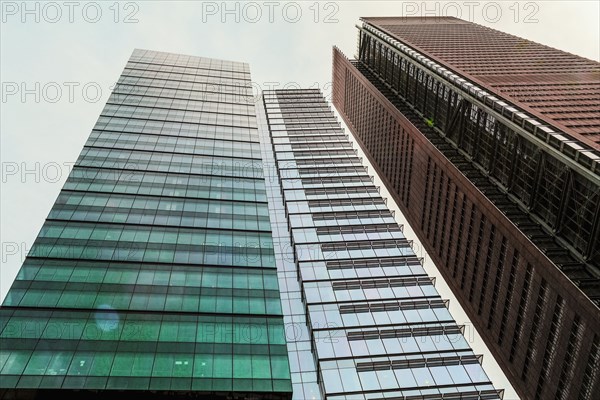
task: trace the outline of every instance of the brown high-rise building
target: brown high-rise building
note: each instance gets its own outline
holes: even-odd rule
[[[372,162],[412,227],[522,399],[597,399],[600,385],[600,63],[478,25],[453,18],[391,18],[363,18],[359,36],[358,60],[349,60],[336,48],[333,55],[333,103]]]

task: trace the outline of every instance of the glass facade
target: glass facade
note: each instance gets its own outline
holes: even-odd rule
[[[294,255],[295,254],[286,214],[286,210],[282,194],[280,181],[264,103],[261,98],[256,104],[258,124],[264,163],[265,179],[269,208],[273,233],[275,256],[278,271],[279,285],[283,311],[294,400],[318,399],[322,398],[317,381],[317,371],[313,356],[309,327]]]
[[[132,55],[20,271],[0,310],[0,388],[6,398],[50,390],[72,390],[144,392],[149,396],[204,394],[209,398],[242,393],[268,398],[289,398],[292,390],[257,124],[248,64],[141,50]]]
[[[130,59],[7,296],[0,310],[0,398],[93,398],[120,397],[149,398],[356,399],[499,399],[503,393],[495,389],[457,325],[378,191],[319,90],[266,91],[255,106],[247,64],[136,49]]]
[[[299,328],[293,336],[287,335],[290,358],[300,360],[299,366],[291,362],[292,380],[295,398],[302,399],[314,388],[315,371],[322,399],[425,399],[468,398],[499,399],[502,393],[493,387],[462,333],[462,327],[457,325],[402,232],[326,102],[318,90],[264,91],[263,100],[267,121],[258,125],[266,152],[274,152],[274,171],[267,179],[269,203],[277,203],[277,221],[288,220],[277,230],[276,239],[286,244],[275,250],[278,259],[280,284],[286,322],[308,323],[308,332]],[[302,353],[310,344],[312,363]]]

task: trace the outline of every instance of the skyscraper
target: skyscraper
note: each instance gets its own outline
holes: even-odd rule
[[[209,398],[228,398],[233,393],[269,398],[289,398],[292,390],[257,127],[248,64],[140,50],[134,51],[2,306],[0,381],[6,398],[32,396],[73,397],[139,396],[145,398],[197,392]]]
[[[321,94],[314,90],[268,91],[255,108],[247,64],[136,49],[130,59],[0,310],[0,398],[151,398],[362,399],[391,396],[404,399],[499,399],[502,392],[495,389],[441,298]]]
[[[463,327],[457,325],[411,247],[332,112],[319,90],[296,90],[266,91],[259,109],[259,129],[267,152],[272,154],[276,175],[267,186],[270,206],[275,205],[272,215],[277,225],[281,220],[283,234],[274,240],[286,241],[286,245],[276,247],[276,253],[291,250],[279,271],[286,329],[293,322],[308,325],[309,343],[313,364],[298,351],[299,365],[295,365],[296,354],[289,352],[295,397],[299,399],[311,398],[306,391],[299,392],[306,376],[311,389],[315,369],[322,397],[330,400],[387,398],[410,399],[498,399],[502,393],[494,388],[480,365],[480,357],[474,354],[462,334]],[[295,336],[302,340],[305,331],[299,329]],[[265,110],[266,123],[261,123],[262,106]],[[293,349],[296,343],[287,343]]]
[[[334,48],[333,102],[380,175],[440,271],[519,394],[525,399],[590,399],[600,391],[600,161],[600,64],[457,18],[380,18],[364,18],[359,34],[358,60],[350,60]]]

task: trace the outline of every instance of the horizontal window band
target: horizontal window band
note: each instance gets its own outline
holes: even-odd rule
[[[43,290],[47,292],[54,291],[65,293],[89,292],[98,294],[105,293],[121,293],[134,295],[149,294],[154,294],[210,296],[215,296],[245,298],[279,298],[279,291],[276,289],[258,288],[260,289],[247,289],[219,286],[220,287],[202,286],[176,286],[168,283],[164,284],[140,284],[100,283],[69,281],[57,281],[36,279],[34,280],[15,280],[12,289],[23,289],[27,291]]]
[[[156,133],[148,130],[144,132],[141,128],[139,132],[131,130],[120,130],[100,128],[94,128],[88,139],[103,139],[103,133],[123,135],[128,135],[134,137],[151,137],[158,136],[168,138],[179,138],[190,139],[198,141],[202,141],[203,140],[210,143],[235,143],[255,145],[258,146],[260,142],[242,139],[234,139],[220,138],[215,135],[217,134],[212,132],[210,137],[208,132],[204,132],[198,131],[198,135],[194,136],[189,134],[179,134],[171,133],[168,128]],[[198,124],[190,124],[195,126]]]
[[[421,395],[398,396],[381,398],[372,398],[372,400],[497,400],[502,399],[504,390],[493,390],[488,390],[476,391],[462,391],[458,393],[429,394]],[[456,385],[458,388],[460,385]]]
[[[216,198],[191,197],[183,196],[160,195],[143,193],[126,193],[63,189],[60,193],[58,198],[56,204],[61,206],[90,207],[93,209],[98,207],[116,210],[122,208],[122,206],[98,206],[89,204],[83,204],[83,199],[87,200],[92,199],[107,199],[107,202],[113,200],[148,200],[158,202],[172,202],[183,207],[189,204],[221,204],[246,207],[252,207],[256,209],[266,209],[267,201],[262,202],[243,200],[239,200]],[[82,198],[82,202],[77,204],[66,202],[72,197]],[[177,210],[156,209],[156,211],[179,212],[192,212],[181,209]],[[145,209],[132,206],[127,210],[143,210]],[[186,188],[188,184],[180,184]],[[153,185],[153,183],[145,182],[149,185]],[[258,215],[265,217],[269,217],[266,215]],[[179,185],[174,182],[173,186]],[[118,180],[113,183],[119,183]],[[89,192],[90,196],[86,196]],[[144,182],[136,181],[140,183]],[[254,217],[258,216],[252,215]]]
[[[368,186],[354,187],[338,187],[325,189],[317,188],[310,188],[303,190],[307,196],[321,195],[330,194],[336,194],[359,193],[379,193],[379,191],[373,184]]]
[[[399,266],[418,265],[422,265],[423,260],[420,258],[408,256],[409,257],[393,257],[387,258],[361,259],[350,259],[344,260],[326,261],[326,267],[328,270],[345,269],[374,268],[381,268]]]
[[[387,209],[383,210],[378,210],[372,211],[368,210],[362,211],[351,211],[345,212],[341,211],[323,212],[316,212],[312,214],[313,221],[331,220],[338,219],[347,219],[370,218],[392,218],[391,212]]]
[[[257,324],[267,323],[269,325],[276,325],[283,324],[283,315],[271,313],[265,314],[251,314],[212,312],[196,311],[156,310],[135,310],[129,309],[121,310],[109,309],[68,307],[62,308],[42,306],[31,307],[29,306],[9,306],[3,305],[0,309],[0,315],[10,317],[21,317],[48,319],[56,318],[79,319],[78,314],[84,314],[83,318],[100,318],[104,315],[112,316],[116,310],[120,313],[122,321],[132,319],[165,321],[169,320],[178,321],[187,321],[194,318],[206,318],[208,322],[213,322],[221,323],[230,321],[238,321],[242,323]]]
[[[378,249],[401,248],[409,248],[412,244],[405,239],[400,240],[373,240],[349,242],[325,243],[321,245],[321,249],[323,252],[344,251],[348,251],[366,249]]]
[[[164,69],[166,67],[190,69],[207,71],[207,73],[216,71],[234,74],[240,74],[250,76],[250,71],[242,71],[239,69],[234,69],[222,67],[218,69],[211,69],[209,65],[203,64],[191,64],[187,61],[185,64],[175,62],[171,60],[162,60],[158,63],[147,60],[145,55],[141,56],[133,54],[126,65],[126,68],[132,68],[137,65],[147,65],[146,70],[153,70],[149,68],[152,67],[160,68],[161,72],[178,73],[183,73],[172,70],[168,71]],[[242,66],[247,64],[244,63],[235,63],[234,65],[238,65]],[[199,75],[198,73],[193,75]]]
[[[389,278],[369,279],[345,281],[335,281],[332,285],[334,291],[337,290],[368,289],[377,288],[400,287],[410,286],[431,285],[434,283],[434,278],[428,277],[403,277],[399,278]]]
[[[150,85],[141,85],[129,83],[119,83],[115,88],[111,94],[112,95],[128,98],[128,96],[137,96],[149,98],[153,98],[167,100],[178,100],[198,102],[213,104],[223,104],[247,107],[252,107],[251,103],[238,103],[222,101],[208,100],[204,98],[190,98],[189,93],[188,96],[177,96],[177,92],[184,92],[182,91],[201,93],[219,93],[219,92],[195,90],[191,89],[180,89],[166,88],[166,90],[174,93],[162,95],[163,88]],[[237,94],[231,93],[232,96],[237,96]],[[253,97],[248,95],[242,97]],[[147,92],[149,88],[151,92]]]
[[[195,332],[193,338],[183,338],[179,340],[157,340],[153,337],[149,340],[143,340],[144,335],[143,326],[124,328],[117,339],[101,339],[100,328],[90,328],[86,320],[70,323],[57,324],[51,327],[50,331],[54,333],[64,332],[68,335],[73,333],[76,328],[84,326],[84,331],[78,338],[2,338],[3,346],[11,351],[48,351],[50,346],[52,351],[90,352],[116,354],[132,352],[158,354],[162,353],[179,354],[187,354],[205,351],[214,354],[256,354],[260,352],[273,355],[287,355],[287,349],[285,344],[276,343],[276,339],[271,341],[272,333],[268,333],[268,328],[264,328],[266,339],[263,343],[249,343],[248,334],[242,330],[223,332],[225,328],[215,322],[216,331],[207,330]],[[228,334],[231,339],[230,343],[221,341]],[[258,325],[249,325],[256,331]],[[200,336],[204,341],[199,342],[196,336]],[[112,324],[112,319],[106,322]],[[23,328],[24,332],[29,328]],[[50,319],[50,324],[54,323]]]
[[[463,334],[465,329],[464,325],[458,326],[445,326],[435,325],[433,326],[428,326],[406,327],[394,329],[388,329],[361,331],[351,331],[346,334],[348,341],[395,338],[423,336],[444,335]]]
[[[84,145],[84,149],[105,149],[110,151],[117,150],[124,152],[130,152],[134,154],[140,153],[161,154],[179,155],[197,157],[205,157],[209,162],[213,157],[217,163],[221,160],[231,160],[238,163],[234,165],[239,167],[239,163],[244,163],[243,167],[248,168],[250,167],[255,169],[262,170],[263,166],[261,164],[263,160],[259,157],[250,157],[230,156],[214,154],[211,153],[207,150],[215,150],[212,148],[207,148],[205,152],[200,152],[195,150],[186,152],[180,151],[162,150],[136,148],[137,142],[130,147],[126,147],[127,143],[117,141],[113,142],[115,146],[107,146],[96,144],[89,144]],[[86,154],[82,154],[84,159],[87,155],[87,152]],[[98,156],[92,155],[90,157],[96,157]],[[144,160],[135,160],[138,161],[146,161]]]
[[[348,234],[358,234],[392,232],[402,232],[401,226],[396,223],[391,224],[384,224],[362,225],[335,226],[331,227],[317,227],[316,231],[318,235]]]
[[[164,176],[167,178],[193,179],[192,183],[187,182],[183,183],[176,182],[170,183],[159,183],[163,186],[181,186],[182,189],[191,186],[196,186],[197,177],[203,177],[198,183],[208,183],[222,179],[230,180],[235,182],[240,180],[256,182],[264,184],[265,178],[261,176],[246,176],[198,173],[172,172],[162,170],[123,168],[115,168],[76,164],[73,169],[68,181],[74,179],[86,179],[91,183],[95,183],[95,180],[112,181],[116,184],[120,184],[124,182],[131,183],[139,183],[156,184],[153,182],[145,182],[140,178],[136,181],[137,176]],[[96,175],[87,177],[84,171],[91,170],[101,174],[111,174],[111,176],[97,177]]]
[[[391,311],[395,311],[415,309],[442,308],[447,308],[449,300],[435,299],[430,300],[400,301],[372,303],[346,304],[338,306],[340,314],[350,314],[372,312]]]
[[[477,363],[481,364],[483,357],[482,355],[466,355],[460,356],[455,356],[411,359],[378,361],[374,362],[357,363],[356,368],[358,372],[362,372],[382,370],[414,368],[430,367],[473,364]]]
[[[226,124],[193,122],[189,122],[182,119],[178,120],[168,119],[161,119],[149,117],[138,117],[134,115],[128,116],[111,115],[107,115],[101,114],[99,118],[117,118],[123,120],[162,122],[170,123],[189,124],[200,126],[204,126],[225,127],[243,129],[247,130],[252,131],[256,134],[258,129],[253,126],[246,126]],[[94,128],[99,130],[102,128]]]

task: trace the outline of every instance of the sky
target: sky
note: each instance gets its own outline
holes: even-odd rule
[[[140,48],[246,62],[250,65],[255,92],[265,89],[302,87],[321,88],[327,97],[331,88],[331,55],[334,44],[351,58],[356,52],[358,22],[360,16],[410,16],[443,15],[455,16],[594,60],[600,60],[600,1],[512,1],[277,1],[235,2],[210,1],[38,2],[2,1],[0,33],[0,80],[2,84],[0,110],[0,163],[2,168],[0,198],[0,240],[2,248],[0,274],[0,299],[4,298],[28,250],[31,246],[129,56],[134,48]],[[443,297],[451,299],[450,310],[459,323],[467,325],[467,337],[476,352],[484,354],[484,367],[498,388],[506,388],[505,400],[518,398],[442,279],[438,277],[436,286]],[[427,257],[414,234],[405,222],[405,232],[420,255]],[[430,275],[439,276],[435,267],[427,260],[425,266]],[[396,211],[397,220],[403,223],[402,215]]]

